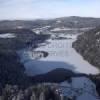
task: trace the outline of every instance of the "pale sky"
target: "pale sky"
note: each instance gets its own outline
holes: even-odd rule
[[[59,17],[76,16],[93,17],[100,17],[100,0],[0,0],[0,20],[5,19],[30,19],[47,18],[55,18]]]

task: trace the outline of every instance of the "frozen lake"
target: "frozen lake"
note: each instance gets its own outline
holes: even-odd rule
[[[66,34],[68,35],[64,36],[70,39],[49,39],[44,43],[39,44],[39,47],[34,50],[30,51],[32,50],[25,50],[20,51],[21,60],[24,64],[26,69],[26,73],[29,75],[33,75],[32,76],[45,73],[55,69],[58,68],[62,68],[69,69],[75,72],[77,72],[89,74],[94,74],[99,73],[99,70],[94,66],[90,64],[82,58],[82,56],[75,51],[72,47],[72,43],[76,40],[77,36],[78,35],[70,35]],[[36,55],[34,55],[33,51],[43,51],[48,52],[49,55],[46,57],[36,58]]]

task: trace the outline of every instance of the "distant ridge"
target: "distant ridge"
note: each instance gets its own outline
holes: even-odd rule
[[[58,26],[63,27],[78,28],[82,27],[80,28],[89,27],[94,27],[100,25],[100,18],[85,17],[73,16],[69,16],[71,17],[64,17],[52,19],[43,19],[29,20],[23,20],[25,19],[21,20],[16,20],[18,19],[14,20],[1,20],[0,23],[0,29],[5,29],[5,28],[7,29],[16,28],[20,26],[20,27],[25,28],[33,29],[34,28],[47,26],[56,27]],[[61,23],[57,23],[57,20],[61,21]],[[74,22],[77,21],[77,23]]]

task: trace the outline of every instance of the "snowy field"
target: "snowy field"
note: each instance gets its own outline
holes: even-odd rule
[[[44,43],[39,44],[39,47],[34,50],[25,50],[20,51],[21,60],[24,64],[26,69],[26,74],[34,76],[32,75],[42,74],[48,72],[57,68],[62,68],[69,69],[75,72],[77,72],[89,74],[94,74],[99,73],[99,70],[97,68],[90,64],[82,58],[82,56],[75,51],[72,47],[72,43],[76,40],[77,36],[78,35],[68,35],[68,34],[65,36],[63,37],[67,37],[71,39],[49,39]],[[36,57],[36,55],[34,55],[34,51],[45,51],[49,53],[49,55],[48,56],[44,58],[45,57]]]

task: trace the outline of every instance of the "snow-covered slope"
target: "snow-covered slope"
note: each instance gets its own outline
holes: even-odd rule
[[[85,59],[91,63],[92,64],[99,68],[100,68],[100,27],[96,27],[98,28],[95,28],[91,30],[86,32],[78,37],[77,42],[76,40],[73,44],[73,48],[75,48],[77,52],[79,52],[84,58]]]

